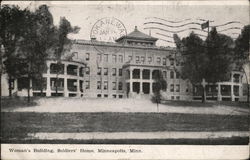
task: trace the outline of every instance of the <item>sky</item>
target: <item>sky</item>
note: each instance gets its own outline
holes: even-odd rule
[[[31,1],[23,2],[17,2],[13,1],[9,2],[4,1],[3,4],[8,3],[19,5],[21,8],[28,7],[33,10],[42,4],[47,4],[53,16],[55,25],[58,25],[60,18],[64,16],[70,21],[73,26],[78,26],[81,28],[78,34],[70,35],[70,38],[75,39],[81,39],[90,40],[90,33],[93,26],[99,19],[106,17],[113,17],[119,19],[124,25],[128,33],[132,32],[135,26],[137,26],[139,30],[147,34],[151,32],[151,36],[158,38],[164,38],[171,41],[171,38],[162,37],[158,34],[160,30],[153,30],[145,29],[147,26],[143,23],[151,21],[160,21],[156,19],[147,19],[150,17],[155,17],[171,21],[181,21],[185,19],[192,19],[188,22],[198,22],[197,18],[213,21],[209,25],[216,25],[223,24],[230,21],[236,21],[241,23],[228,25],[227,27],[239,27],[241,28],[245,25],[249,24],[249,4],[247,0],[245,1],[221,1],[217,2],[213,1],[203,1],[199,2],[191,1],[185,1],[151,2],[147,1],[145,2],[139,1],[135,2],[131,1],[117,2],[110,2],[106,1],[102,2],[94,1],[96,2],[73,1],[69,2],[65,1],[45,1],[29,2]],[[240,32],[239,28],[234,30],[230,30],[224,33],[234,38],[236,38]],[[174,44],[159,40],[158,39],[157,46],[174,46]],[[187,36],[192,30],[188,30],[177,34],[181,37]],[[169,36],[172,36],[172,33],[165,33]],[[175,25],[182,25],[179,23]],[[178,28],[177,30],[182,28]]]

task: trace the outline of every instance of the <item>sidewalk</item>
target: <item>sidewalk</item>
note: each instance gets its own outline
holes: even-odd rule
[[[31,139],[50,140],[65,140],[69,139],[76,140],[83,140],[104,139],[108,140],[123,139],[210,139],[221,138],[242,137],[249,137],[249,132],[247,131],[242,131],[210,132],[171,132],[165,131],[167,132],[94,132],[72,133],[33,133],[29,133],[27,139]]]

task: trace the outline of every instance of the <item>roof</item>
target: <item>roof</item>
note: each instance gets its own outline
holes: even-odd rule
[[[172,51],[176,51],[176,48],[175,47],[171,47],[155,46],[135,46],[124,44],[117,43],[111,42],[98,41],[84,40],[82,39],[78,39],[73,41],[74,44],[85,45],[102,46],[114,47],[129,48],[133,48],[150,49],[159,50]]]
[[[125,38],[128,39],[137,39],[144,40],[155,41],[159,40],[156,38],[151,36],[139,31],[137,28],[137,26],[135,26],[135,30],[127,35],[125,36],[123,36],[117,39],[116,42],[117,42]]]

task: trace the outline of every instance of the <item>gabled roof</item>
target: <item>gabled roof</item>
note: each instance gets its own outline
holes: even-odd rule
[[[156,38],[141,32],[137,29],[137,26],[135,26],[135,30],[127,35],[125,36],[123,36],[117,39],[116,42],[117,42],[123,39],[135,39],[144,40],[155,41],[159,40]]]

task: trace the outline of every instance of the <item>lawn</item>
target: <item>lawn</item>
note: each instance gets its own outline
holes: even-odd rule
[[[159,113],[113,113],[109,112],[103,113],[46,113],[24,112],[3,112],[1,115],[1,138],[2,142],[9,141],[10,139],[15,140],[26,138],[28,133],[45,132],[72,132],[70,133],[79,132],[143,132],[166,131],[249,131],[249,117],[245,115],[210,115],[188,114]]]
[[[154,112],[169,113],[175,113],[198,114],[205,114],[228,115],[245,115],[249,114],[249,108],[248,104],[240,102],[211,102],[203,103],[195,101],[165,101],[157,107],[157,105],[146,99],[101,99],[69,98],[65,98],[61,97],[59,98],[36,98],[32,99],[32,104],[28,105],[25,99],[9,99],[7,98],[3,99],[2,110],[4,112],[49,112],[53,113],[64,112],[94,112],[92,113],[101,112],[126,112],[124,113],[133,112],[145,112],[150,113]]]
[[[20,98],[4,98],[2,102],[1,123],[1,142],[4,143],[92,143],[127,144],[131,143],[138,144],[248,144],[248,137],[239,137],[199,140],[201,139],[182,139],[174,140],[168,139],[156,140],[152,139],[148,140],[136,140],[132,139],[122,140],[75,140],[41,140],[37,139],[31,140],[26,140],[28,133],[59,133],[100,132],[139,132],[182,131],[186,132],[190,131],[197,132],[224,131],[249,131],[249,104],[236,102],[208,102],[204,104],[200,102],[190,101],[166,101],[159,105],[159,113],[156,109],[156,105],[148,100],[122,99],[95,99],[65,98],[32,98],[31,104],[27,104],[26,99]]]

